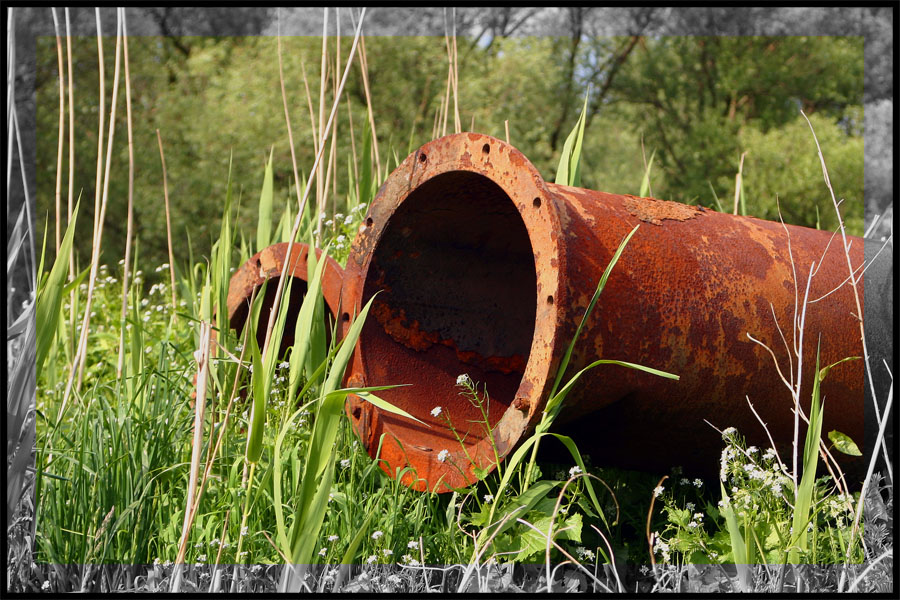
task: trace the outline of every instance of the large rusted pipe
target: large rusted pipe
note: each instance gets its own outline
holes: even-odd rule
[[[257,339],[261,349],[265,339],[266,325],[273,305],[276,289],[286,259],[288,243],[278,243],[265,248],[246,261],[232,276],[226,301],[231,329],[241,332],[246,321],[252,296],[259,290],[265,281],[269,281],[260,315],[260,322],[257,327]],[[280,351],[280,355],[284,354],[287,348],[293,345],[294,330],[300,307],[308,289],[308,265],[309,245],[295,242],[291,249],[291,259],[287,273],[294,278],[290,296],[284,295],[281,301],[289,304]],[[343,270],[335,260],[327,256],[321,280],[322,291],[329,314],[335,321],[339,312]],[[322,251],[315,248],[317,259],[322,258]]]
[[[703,419],[719,427],[735,426],[754,443],[768,445],[766,434],[748,406],[748,397],[779,444],[793,439],[792,399],[773,365],[772,355],[748,338],[748,333],[771,347],[786,378],[791,368],[786,347],[795,341],[795,298],[802,300],[810,268],[816,264],[808,299],[817,300],[806,309],[803,344],[803,401],[808,405],[819,335],[822,366],[862,353],[856,306],[846,279],[849,271],[840,240],[828,232],[726,214],[668,201],[599,192],[547,183],[521,152],[493,137],[464,132],[430,142],[406,158],[382,186],[353,244],[343,280],[344,322],[379,290],[347,373],[347,385],[412,384],[380,393],[383,398],[426,422],[427,426],[384,412],[352,396],[346,408],[363,442],[373,457],[384,434],[380,457],[389,475],[411,465],[402,482],[419,489],[445,490],[475,482],[471,458],[480,468],[493,468],[494,452],[481,424],[481,413],[459,392],[457,376],[464,373],[487,385],[493,441],[503,458],[524,439],[539,421],[561,358],[616,247],[635,225],[640,225],[613,272],[572,356],[569,375],[600,357],[634,362],[681,375],[679,382],[616,366],[603,366],[590,371],[571,392],[557,422],[578,426],[578,446],[598,463],[660,470],[676,465],[715,470],[722,439]],[[837,429],[860,441],[863,434],[863,361],[851,361],[834,368],[822,386],[826,400],[824,432]],[[854,237],[850,254],[854,269],[863,261],[863,240]],[[444,420],[448,415],[466,447],[465,452]]]

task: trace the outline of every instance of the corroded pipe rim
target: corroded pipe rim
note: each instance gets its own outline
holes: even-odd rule
[[[407,157],[388,178],[372,203],[354,241],[344,274],[342,322],[345,334],[351,322],[350,314],[358,314],[367,298],[362,297],[372,258],[392,216],[411,193],[424,183],[440,175],[462,171],[481,175],[500,187],[513,203],[526,228],[534,259],[536,286],[534,333],[524,373],[512,402],[493,429],[493,437],[501,459],[507,455],[539,421],[554,379],[565,341],[559,338],[560,325],[564,315],[562,308],[569,302],[569,292],[559,274],[565,271],[565,255],[560,246],[561,217],[559,209],[539,172],[518,149],[494,137],[473,133],[460,133],[429,142]],[[449,464],[467,464],[465,454],[457,448],[458,460],[435,465],[433,452],[423,451],[409,444],[400,449],[390,435],[384,437],[381,457],[402,455],[414,467],[428,465],[431,470],[437,469],[441,476],[415,480],[410,472],[404,475],[404,482],[414,488],[441,491],[465,486],[475,481],[474,466],[469,463],[464,474]],[[347,386],[360,386],[407,382],[367,382],[366,358],[360,350],[359,342],[346,377]],[[371,454],[377,450],[378,440],[366,440],[360,429],[360,411],[352,408],[361,402],[352,396],[347,408],[356,431],[360,432]],[[490,440],[485,438],[475,443],[473,456],[494,456]]]
[[[235,324],[235,317],[239,308],[249,302],[254,290],[259,288],[267,280],[280,277],[284,266],[288,243],[283,242],[268,246],[251,257],[234,273],[230,281],[227,299],[227,306],[229,321],[233,329],[240,330],[243,326],[243,320]],[[323,271],[321,283],[325,303],[333,317],[337,318],[340,308],[343,271],[338,263],[331,256],[325,255],[326,264]],[[291,249],[291,258],[288,274],[308,284],[308,267],[307,263],[309,248],[307,244],[294,242]],[[315,248],[317,259],[321,259],[323,250]]]

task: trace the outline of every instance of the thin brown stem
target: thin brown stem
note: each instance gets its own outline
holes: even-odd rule
[[[55,248],[58,255],[61,240],[61,195],[62,161],[64,143],[65,113],[65,103],[64,74],[62,44],[56,9],[51,7],[56,39],[58,66],[59,100],[58,141],[57,164],[55,194]]]
[[[285,255],[290,257],[293,244],[299,230],[305,206],[308,199],[312,180],[315,176],[323,154],[324,145],[319,146],[310,174],[310,178],[300,201],[300,207],[293,226]],[[280,275],[267,326],[265,340],[263,346],[263,357],[271,350],[269,348],[275,321],[279,308],[285,285],[287,271],[290,261],[285,261]],[[336,91],[332,108],[325,130],[330,130],[331,122],[335,117],[341,95],[347,79],[360,37],[361,26],[367,9],[363,8],[342,78],[339,87]],[[284,98],[285,108],[287,114],[286,97]],[[300,192],[298,186],[298,197]]]
[[[372,147],[375,159],[376,167],[376,173],[379,178],[381,177],[381,165],[378,146],[378,142],[374,118],[374,110],[371,95],[368,76],[368,66],[365,45],[365,37],[360,37],[360,55],[361,71],[367,105],[367,110],[371,134],[372,134]]]
[[[119,353],[117,367],[117,378],[121,378],[124,363],[125,347],[125,326],[127,311],[127,301],[129,274],[129,266],[131,254],[131,244],[133,232],[133,202],[134,180],[134,158],[130,76],[127,29],[124,9],[120,9],[122,13],[123,31],[124,68],[125,73],[127,130],[129,166],[127,222],[122,282],[122,297],[121,308]]]
[[[170,207],[167,183],[167,178],[166,165],[160,131],[156,130],[157,135],[163,174],[163,183],[166,221],[170,279],[171,289],[171,295],[173,310],[172,314],[173,320],[178,320],[175,316],[175,309],[177,308],[175,290],[174,265],[174,259],[171,228]]]

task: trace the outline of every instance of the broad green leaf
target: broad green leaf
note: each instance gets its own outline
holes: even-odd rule
[[[260,458],[262,451],[262,439],[266,416],[267,379],[264,373],[263,362],[257,339],[257,327],[260,323],[260,312],[268,283],[268,279],[263,284],[254,299],[245,326],[248,330],[247,341],[249,346],[252,370],[250,387],[252,396],[246,451],[246,460],[250,463],[256,463]]]
[[[521,554],[516,556],[516,560],[525,562],[532,556],[546,553],[548,531],[554,540],[568,540],[577,543],[581,543],[582,521],[582,516],[577,513],[565,518],[562,523],[554,526],[551,533],[550,527],[554,519],[550,516],[546,516],[536,520],[532,523],[539,531],[527,527],[521,536],[522,547]]]
[[[43,363],[49,351],[52,341],[57,329],[66,277],[68,273],[69,256],[72,246],[79,205],[77,202],[73,210],[72,218],[68,225],[50,273],[44,285],[37,293],[36,310],[37,335],[36,370],[37,377],[40,378]],[[43,252],[41,260],[43,263]]]
[[[430,427],[432,427],[405,411],[374,395],[368,392],[364,391],[355,392],[351,390],[341,390],[350,393],[354,393],[360,398],[372,404],[381,410],[401,416],[415,421],[423,425]],[[389,386],[392,387],[399,387],[397,386]]]
[[[326,260],[317,261],[314,272],[308,278],[307,290],[295,323],[294,342],[289,361],[289,398],[293,401],[302,373],[305,368],[307,381],[311,382],[317,379],[318,370],[314,371],[310,368],[309,363],[311,336],[316,315],[316,304],[321,301],[321,280]],[[310,246],[308,262],[315,261],[313,247]],[[324,357],[315,364],[322,365]],[[328,247],[321,254],[326,255]]]
[[[863,456],[858,447],[850,437],[845,434],[835,430],[833,430],[827,435],[837,449],[842,453],[853,456]]]
[[[270,156],[265,169],[264,180],[259,202],[258,219],[256,241],[256,250],[259,251],[270,245],[271,241],[271,236],[273,205],[273,158],[274,146],[270,151]]]
[[[726,492],[723,484],[720,482],[721,494],[724,502],[720,512],[725,519],[730,541],[733,561],[737,568],[739,576],[738,579],[743,591],[750,591],[749,586],[749,558],[745,541],[738,524],[736,516],[729,497]]]
[[[325,318],[325,304],[320,282],[316,290],[307,289],[307,297],[312,296],[312,305],[313,313],[311,319],[304,325],[308,326],[307,332],[308,346],[305,368],[307,374],[312,373],[315,367],[323,361],[327,354],[327,344]],[[327,264],[327,252],[329,244],[319,257],[315,251],[312,236],[308,243],[309,248],[307,264],[309,281],[314,277],[319,263]]]

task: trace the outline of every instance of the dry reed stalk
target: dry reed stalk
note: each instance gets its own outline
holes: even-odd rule
[[[442,137],[447,135],[447,121],[449,113],[450,97],[452,86],[452,68],[448,69],[447,83],[445,89],[445,94],[442,103],[442,114],[441,135]]]
[[[504,124],[506,139],[507,144],[510,144],[509,123],[508,119],[504,121]]]
[[[366,8],[363,7],[342,78],[339,86],[335,93],[334,100],[326,129],[330,129],[331,122],[335,117],[343,89],[345,85],[356,50],[360,40],[360,34]],[[263,356],[268,352],[274,326],[284,289],[289,261],[285,261],[281,272],[267,325],[265,339],[262,352]],[[308,199],[311,187],[309,180],[300,201],[300,207],[294,222],[286,251],[286,256],[290,256],[293,244],[300,227],[306,203]],[[314,178],[321,160],[324,147],[320,144],[309,177]],[[288,115],[287,102],[282,73],[282,91],[287,125],[289,132],[289,139],[292,139]],[[296,161],[294,165],[295,179],[297,171]],[[298,198],[300,195],[299,184],[297,188]]]
[[[73,374],[77,369],[77,389],[80,389],[83,376],[85,355],[87,350],[87,342],[93,296],[99,264],[104,221],[108,198],[110,164],[115,131],[115,119],[120,69],[121,43],[121,20],[117,19],[117,30],[116,53],[113,88],[110,115],[107,150],[107,158],[105,168],[102,194],[100,200],[99,214],[95,214],[95,227],[92,248],[92,257],[88,288],[81,333],[73,367]],[[71,391],[72,377],[70,376],[63,402],[60,408],[60,416]],[[99,17],[99,8],[96,13],[98,31],[98,47],[102,48],[101,32]],[[102,152],[98,159],[98,166],[102,161]],[[101,106],[105,104],[101,92]],[[101,109],[101,121],[103,113]]]
[[[71,42],[69,8],[65,7],[66,30],[68,90],[69,120],[69,163],[67,205],[67,223],[71,222],[72,217],[74,190],[74,165],[75,161],[74,148],[74,95],[72,59],[72,46]],[[75,332],[75,303],[76,293],[74,289],[70,293],[70,318],[69,325],[70,331]],[[75,252],[70,252],[68,278],[70,282],[75,279]],[[68,338],[74,343],[74,334]],[[74,344],[71,348],[71,354],[74,355]]]
[[[122,10],[124,65],[126,93],[126,114],[129,166],[127,219],[124,262],[122,280],[122,296],[120,326],[120,332],[119,355],[117,365],[117,378],[121,378],[124,363],[125,347],[125,326],[127,311],[127,301],[129,270],[133,229],[133,201],[134,179],[134,162],[132,116],[127,26],[124,8]]]
[[[195,414],[190,471],[184,518],[178,553],[176,558],[171,591],[176,593],[180,590],[182,570],[189,535],[195,512],[194,507],[194,498],[197,491],[198,476],[203,437],[203,425],[209,369],[209,362],[211,343],[211,325],[206,322],[200,322],[200,345],[195,354],[198,369],[197,376],[195,406]]]
[[[95,185],[95,198],[93,228],[92,236],[96,239],[98,226],[98,216],[100,211],[101,193],[101,178],[103,169],[102,167],[105,109],[105,68],[99,8],[95,8],[95,12],[96,26],[97,30],[99,82],[99,98],[100,104],[98,112],[99,116],[98,139],[97,161]]]
[[[864,322],[864,315],[857,285],[856,271],[853,266],[850,257],[850,245],[847,239],[844,223],[830,180],[822,151],[813,127],[806,114],[801,109],[801,113],[807,122],[813,135],[825,182],[830,194],[838,221],[844,253],[848,268],[849,278],[857,311],[855,316],[858,320],[866,374],[877,420],[879,424],[879,432],[875,447],[881,446],[884,455],[889,481],[893,483],[892,466],[884,438],[885,426],[892,399],[892,385],[889,393],[883,417],[879,407],[873,379],[865,335]],[[848,562],[853,542],[859,530],[859,523],[866,494],[878,453],[877,448],[870,459],[860,494],[846,554]],[[846,572],[842,572],[839,588],[843,586],[846,576]]]
[[[306,95],[310,121],[312,132],[313,150],[314,154],[318,152],[318,137],[315,120],[314,112],[311,100],[311,95],[306,74],[305,63],[301,55],[301,71],[303,78]],[[283,71],[280,71],[281,77],[283,83]]]
[[[8,50],[7,61],[7,138],[7,197],[9,197],[12,179],[11,175],[13,159],[14,121],[15,101],[15,40],[14,11],[12,7],[8,12],[7,27],[7,46]],[[10,219],[10,203],[7,203],[6,212],[8,222]]]
[[[337,139],[337,134],[339,119],[335,119],[331,135],[332,139],[332,156],[329,162],[329,171],[334,163],[335,175],[332,180],[332,214],[336,214],[337,192],[337,182],[336,145],[333,141]],[[340,30],[340,6],[336,7],[336,21],[335,60],[333,74],[332,88],[337,89],[337,76],[340,70],[340,43],[341,39]]]
[[[354,176],[355,188],[357,203],[361,202],[362,198],[359,198],[360,190],[359,185],[358,160],[355,142],[352,113],[349,94],[346,98],[347,102],[348,116],[348,125],[350,133],[352,164]]]
[[[175,312],[177,306],[175,288],[174,265],[174,258],[171,229],[170,208],[169,198],[167,184],[167,178],[166,165],[160,131],[156,130],[162,166],[164,195],[166,219],[167,236],[167,240],[169,259],[169,265],[171,292],[173,310],[172,315],[173,320],[178,321]]]
[[[324,10],[320,75],[319,101],[318,122],[318,145],[320,149],[323,146],[325,137],[324,120],[325,100],[325,91],[327,80],[327,70],[328,66],[327,59],[327,36],[328,8],[325,6]],[[319,162],[316,180],[316,215],[321,215],[324,211],[324,188],[323,173],[324,165]],[[320,244],[322,237],[322,220],[317,217],[316,222],[316,242]]]
[[[56,8],[51,7],[53,21],[56,40],[58,65],[59,99],[59,114],[57,164],[55,194],[55,248],[58,255],[61,239],[61,196],[62,162],[64,139],[63,131],[65,127],[65,108],[64,71],[63,62],[62,45]]]
[[[374,118],[374,114],[369,82],[368,75],[367,57],[365,47],[365,39],[363,36],[360,40],[360,52],[361,72],[363,81],[364,91],[366,99],[369,124],[372,137],[372,147],[375,159],[376,167],[376,171],[379,179],[381,176],[381,165],[379,153],[377,136]]]
[[[736,175],[733,215],[737,215],[738,213],[740,196],[741,195],[742,179],[742,172],[745,156],[748,151],[744,151],[740,157],[739,169]]]

